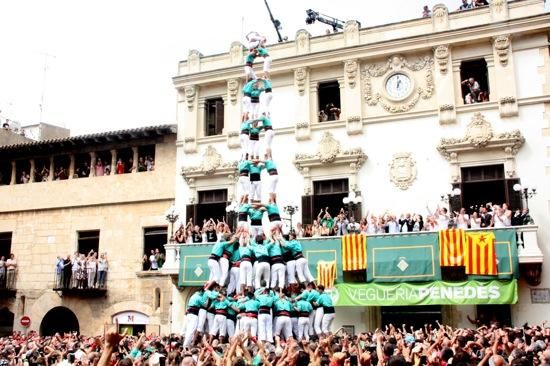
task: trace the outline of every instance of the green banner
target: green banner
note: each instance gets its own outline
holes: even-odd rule
[[[413,233],[415,234],[382,235],[368,236],[367,241],[367,282],[400,282],[404,281],[413,282],[421,282],[441,280],[441,270],[439,264],[439,242],[438,233]]]
[[[508,279],[519,278],[519,272],[518,253],[516,241],[516,231],[508,229],[497,229],[493,231],[495,234],[495,249],[497,260],[497,266],[498,276],[486,276],[472,275],[468,276],[468,279],[479,280]]]
[[[342,262],[341,241],[341,237],[330,237],[332,238],[317,239],[319,238],[311,239],[300,239],[300,243],[302,244],[303,253],[308,262],[309,268],[314,278],[317,279],[317,265],[319,261],[336,261],[337,268],[336,269],[336,283],[340,283],[343,282]]]
[[[179,286],[200,286],[207,282],[209,277],[209,269],[207,263],[213,245],[209,244],[184,244],[180,248]],[[316,239],[304,239],[300,241],[303,248],[303,254],[308,260],[309,267],[313,276],[317,279],[317,265],[319,261],[335,261],[337,266],[337,273],[336,282],[343,283],[342,269],[341,239],[337,236],[332,238]]]
[[[335,306],[390,306],[413,305],[451,305],[494,304],[515,304],[518,300],[516,280],[504,281],[473,281],[451,282],[437,281],[425,283],[409,283],[383,284],[379,283],[361,284],[337,284],[331,293]]]

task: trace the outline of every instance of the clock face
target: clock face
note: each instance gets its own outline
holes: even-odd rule
[[[404,98],[409,95],[410,91],[411,91],[412,85],[410,78],[406,75],[402,73],[397,73],[390,76],[386,81],[386,86],[385,84],[386,91],[390,97],[396,99],[400,99]]]

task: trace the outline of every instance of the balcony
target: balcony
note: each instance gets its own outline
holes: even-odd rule
[[[315,277],[316,269],[315,261],[337,261],[337,282],[345,282],[349,279],[354,278],[351,282],[392,282],[449,281],[476,280],[486,281],[491,279],[510,280],[522,276],[531,287],[540,284],[543,255],[540,249],[537,236],[538,225],[527,225],[502,229],[493,229],[496,239],[495,250],[498,262],[498,272],[495,277],[472,275],[467,276],[464,272],[464,267],[445,267],[452,270],[451,276],[439,266],[439,236],[437,232],[386,234],[367,236],[367,271],[362,271],[361,276],[349,276],[350,272],[342,271],[341,237],[304,238],[300,240],[304,248],[304,253],[310,262],[310,269]],[[161,271],[166,274],[179,277],[180,286],[200,285],[208,279],[207,259],[212,246],[208,244],[180,244],[173,242],[165,245],[166,261]],[[416,263],[419,259],[430,257],[429,263]],[[467,230],[467,232],[474,232],[477,230]],[[386,252],[377,248],[383,247]]]
[[[100,278],[99,272],[93,272],[94,276],[94,280],[88,281],[88,273],[84,274],[77,274],[76,278],[73,277],[72,271],[67,277],[62,273],[54,275],[54,280],[53,291],[57,292],[61,296],[88,298],[106,297],[107,291],[107,286],[106,288],[107,281],[106,274],[104,279]]]
[[[6,273],[3,278],[0,278],[0,299],[4,299],[13,298],[16,296],[16,289],[15,285],[17,280],[17,271],[16,271],[11,274]]]

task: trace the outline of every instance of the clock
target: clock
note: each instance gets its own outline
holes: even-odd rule
[[[409,76],[403,73],[394,73],[387,78],[385,82],[385,90],[389,97],[395,100],[401,100],[409,96],[411,92],[413,87],[412,82]]]

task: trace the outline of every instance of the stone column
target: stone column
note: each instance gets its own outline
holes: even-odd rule
[[[338,117],[338,121],[343,120],[345,120],[347,115],[349,115],[348,110],[348,104],[349,104],[345,97],[346,95],[346,88],[345,84],[344,79],[345,78],[341,77],[337,79],[337,81],[339,85],[340,97],[340,105],[341,113],[339,119]]]
[[[70,154],[70,162],[68,176],[69,179],[73,179],[74,178],[75,170],[75,156],[74,154]]]
[[[11,172],[10,185],[12,185],[16,184],[17,177],[16,174],[16,161],[11,161]]]
[[[55,165],[54,161],[54,157],[52,156],[50,156],[50,161],[49,174],[48,181],[53,181],[54,179]]]
[[[117,158],[117,151],[116,149],[112,149],[110,150],[111,154],[111,174],[115,174],[116,170]]]
[[[318,95],[318,83],[316,82],[310,82],[309,85],[309,101],[310,105],[309,112],[309,117],[310,115],[309,122],[311,124],[317,124],[318,122],[318,114],[320,110],[319,106]]]
[[[509,117],[518,115],[517,93],[514,63],[512,51],[511,35],[505,34],[493,38],[493,56],[494,60],[493,65],[495,72],[495,85],[491,85],[491,91],[490,100],[499,102],[500,117]]]
[[[497,85],[495,65],[495,61],[494,56],[490,55],[484,57],[487,64],[488,81],[489,97],[490,102],[497,101],[499,93],[497,89]]]
[[[96,157],[96,152],[90,152],[90,172],[89,176],[91,177],[95,176],[95,169],[96,161],[97,155]]]
[[[30,182],[35,182],[35,169],[36,171],[35,164],[35,159],[30,159],[30,169],[29,173],[30,177]]]
[[[193,120],[197,121],[195,133],[196,138],[197,137],[205,137],[206,133],[206,115],[205,111],[206,99],[204,98],[199,98],[197,108],[195,109],[194,118]]]
[[[461,79],[454,79],[453,76],[451,60],[452,60],[450,45],[443,44],[434,48],[434,59],[435,63],[434,78],[434,82],[440,90],[444,90],[447,92],[441,93],[436,93],[437,102],[439,113],[439,124],[447,124],[456,122],[455,96],[454,94],[456,82],[459,86]]]
[[[300,67],[295,69],[294,70],[294,83],[296,90],[296,97],[297,95],[296,106],[297,106],[293,122],[298,123],[311,123],[316,121],[316,119],[311,119],[312,114],[310,108],[311,104],[309,76],[310,76],[309,69],[306,67]]]
[[[133,156],[133,168],[132,173],[137,173],[139,155],[138,152],[138,147],[134,146],[133,148],[132,146]]]

